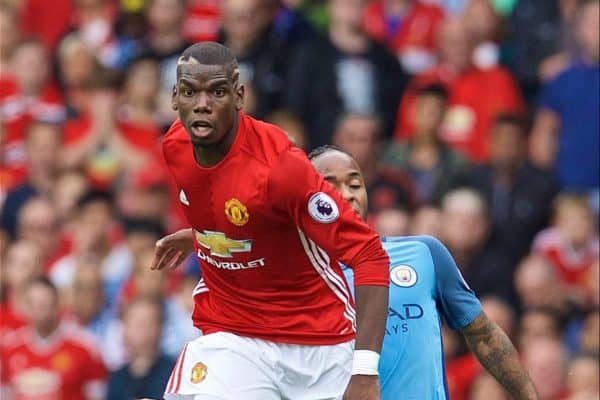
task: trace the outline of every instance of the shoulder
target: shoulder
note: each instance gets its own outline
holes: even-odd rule
[[[182,123],[178,117],[173,123],[168,130],[164,137],[162,142],[163,148],[165,155],[168,154],[168,151],[183,145],[190,143],[189,137]]]
[[[285,132],[277,126],[260,120],[255,119],[240,112],[240,128],[246,130],[246,139],[244,144],[241,149],[251,157],[268,164],[272,164],[276,162],[282,154],[283,154],[293,146]]]
[[[98,355],[98,345],[96,337],[91,333],[76,325],[71,323],[64,323],[60,329],[63,329],[64,340],[71,347],[82,351],[89,354]]]
[[[1,336],[2,341],[1,346],[3,352],[9,352],[13,351],[18,348],[29,343],[31,339],[31,329],[27,325],[18,329],[7,332]]]
[[[442,250],[447,251],[444,245],[436,238],[432,236],[428,235],[418,235],[416,236],[394,237],[383,237],[382,240],[385,246],[391,247],[395,245],[399,245],[405,247],[409,247],[409,246],[422,249],[431,253]]]

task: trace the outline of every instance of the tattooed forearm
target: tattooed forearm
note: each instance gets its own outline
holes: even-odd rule
[[[505,333],[482,312],[475,320],[461,331],[465,338],[470,348],[484,367],[502,386],[515,400],[538,400],[536,390],[527,373],[522,366],[515,348]]]

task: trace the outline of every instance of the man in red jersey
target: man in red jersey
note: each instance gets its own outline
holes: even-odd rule
[[[228,49],[216,43],[206,42],[188,47],[178,60],[177,83],[173,92],[173,106],[180,115],[165,137],[163,148],[165,159],[179,189],[179,199],[191,227],[165,237],[157,242],[153,269],[174,268],[194,249],[201,261],[202,278],[195,290],[194,324],[204,332],[204,336],[187,344],[180,355],[166,389],[165,399],[213,400],[219,399],[269,400],[274,399],[380,399],[377,367],[387,313],[388,259],[377,236],[331,186],[314,170],[303,152],[291,144],[282,130],[242,114],[244,87],[240,83],[237,62]],[[356,278],[356,312],[337,260],[354,267]]]
[[[63,322],[59,315],[59,300],[57,290],[48,279],[40,277],[33,280],[26,289],[31,326],[25,326],[3,337],[0,359],[1,370],[0,379],[0,398],[8,400],[54,400],[58,399],[81,400],[97,400],[104,399],[106,370],[95,347],[94,339],[84,331]]]

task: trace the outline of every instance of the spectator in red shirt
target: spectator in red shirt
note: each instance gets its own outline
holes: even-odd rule
[[[533,251],[546,259],[554,268],[563,288],[562,290],[567,292],[581,303],[586,301],[586,294],[587,276],[594,262],[598,260],[599,254],[598,238],[593,213],[586,197],[575,195],[563,194],[558,196],[554,201],[553,225],[537,235],[533,245]]]
[[[411,73],[417,73],[435,64],[435,46],[437,30],[444,17],[444,11],[436,5],[426,3],[420,0],[379,0],[370,2],[364,13],[364,24],[366,31],[373,39],[383,43],[398,56],[405,70]]]
[[[21,145],[27,128],[31,121],[36,120],[47,122],[62,122],[65,117],[65,111],[59,91],[50,79],[50,62],[49,55],[43,43],[36,40],[29,39],[21,42],[14,51],[8,71],[3,71],[2,85],[0,89],[0,115],[4,121],[6,132],[3,145],[7,147],[17,147]]]
[[[441,129],[441,139],[465,153],[472,162],[484,162],[489,158],[488,135],[493,119],[499,114],[505,112],[519,112],[522,108],[522,100],[518,89],[508,71],[500,66],[482,69],[473,65],[472,60],[473,40],[469,35],[464,21],[450,18],[441,25],[438,36],[438,44],[440,52],[440,61],[436,67],[429,69],[414,77],[401,102],[395,133],[397,139],[409,137],[414,131],[412,121],[413,109],[415,105],[415,96],[421,86],[440,81],[449,92],[449,104]]]
[[[59,297],[56,288],[45,278],[37,278],[29,284],[26,293],[31,326],[23,327],[7,337],[2,350],[2,372],[0,383],[3,397],[24,400],[57,399],[82,400],[104,400],[106,371],[90,337],[84,332],[62,324],[59,312]]]
[[[21,27],[25,35],[37,38],[43,41],[50,51],[53,52],[61,38],[69,29],[72,22],[73,2],[70,0],[55,0],[51,1],[43,0],[24,0],[22,5],[21,22]]]
[[[190,42],[213,41],[217,39],[219,30],[221,23],[221,13],[219,0],[189,0],[187,6],[183,27],[183,33],[185,38]]]
[[[567,361],[565,351],[561,342],[555,339],[547,338],[539,338],[530,342],[528,346],[523,349],[522,358],[523,364],[539,392],[539,400],[559,400],[565,395],[566,361]]]
[[[1,270],[3,280],[1,290],[2,297],[0,305],[2,316],[0,319],[0,338],[6,334],[27,324],[27,303],[24,294],[27,286],[31,280],[42,275],[42,267],[38,249],[33,243],[23,240],[15,242],[9,246],[7,253],[3,260]]]

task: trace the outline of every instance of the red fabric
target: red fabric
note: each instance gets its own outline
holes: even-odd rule
[[[443,9],[435,5],[429,4],[424,4],[418,1],[414,1],[409,11],[400,23],[397,31],[393,32],[387,23],[384,8],[383,1],[373,1],[366,8],[364,16],[364,26],[367,34],[375,40],[385,44],[390,49],[397,54],[406,48],[413,47],[423,48],[433,50],[436,46],[436,36],[439,25],[444,20],[444,13]]]
[[[59,122],[63,120],[65,115],[65,109],[62,103],[60,92],[54,84],[48,83],[41,91],[39,96],[35,98],[24,98],[17,83],[11,76],[2,76],[0,80],[0,115],[5,133],[0,146],[0,167],[10,183],[5,186],[14,187],[24,182],[27,175],[27,163],[25,147],[25,139],[26,131],[30,123],[35,120],[40,120],[54,122]]]
[[[213,41],[217,40],[218,34],[221,24],[221,15],[218,0],[192,0],[188,2],[185,20],[183,26],[183,34],[187,41],[193,43],[205,41]]]
[[[102,384],[106,377],[106,371],[90,337],[81,331],[61,326],[51,337],[44,340],[39,338],[32,328],[24,327],[7,337],[3,347],[1,357],[3,366],[1,379],[3,384],[12,390],[12,400],[53,400],[57,399],[84,400],[88,398],[85,394],[86,387],[90,390],[91,386]]]
[[[587,244],[582,248],[578,250],[573,249],[572,245],[561,231],[556,228],[548,228],[538,234],[534,242],[533,247],[534,252],[541,255],[553,265],[561,281],[566,284],[579,286],[583,288],[587,287],[591,266],[599,258],[599,245],[597,237],[591,238]]]
[[[470,387],[481,370],[481,366],[476,358],[472,354],[468,354],[461,357],[451,360],[446,363],[446,371],[449,394],[449,398],[453,400],[468,400]]]
[[[195,290],[194,323],[206,333],[224,331],[278,342],[315,345],[340,343],[353,339],[353,303],[337,260],[354,267],[356,284],[388,285],[389,261],[376,234],[364,223],[333,187],[316,172],[302,151],[292,146],[284,132],[275,126],[258,121],[241,113],[236,139],[223,161],[211,168],[201,168],[195,161],[189,137],[180,121],[176,121],[167,134],[163,144],[163,150],[167,164],[180,190],[180,199],[188,222],[195,232],[194,243],[201,262],[203,281]],[[319,223],[317,205],[324,215],[335,217],[335,208],[339,209],[338,218]],[[308,210],[312,203],[312,215]]]
[[[44,41],[48,48],[53,51],[64,34],[68,31],[71,24],[73,7],[72,9],[72,0],[24,0],[21,17],[21,28],[25,36],[32,36]]]
[[[20,314],[15,311],[11,306],[8,301],[3,301],[5,302],[0,303],[0,315],[2,316],[0,319],[0,341],[3,341],[4,336],[26,325],[28,321],[26,316]]]
[[[520,92],[509,72],[500,66],[484,70],[472,68],[457,76],[452,75],[444,66],[438,66],[414,77],[401,102],[395,132],[396,139],[409,138],[412,134],[412,117],[414,113],[415,99],[419,88],[434,83],[440,83],[445,86],[449,93],[449,102],[445,120],[441,132],[442,139],[453,147],[465,153],[470,160],[476,162],[485,162],[489,159],[488,137],[494,118],[499,114],[505,112],[523,112],[524,106]]]

